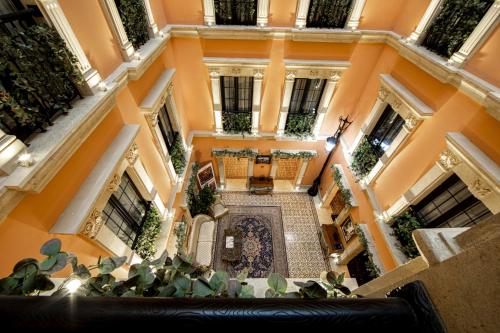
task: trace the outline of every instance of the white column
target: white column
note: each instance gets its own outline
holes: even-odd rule
[[[125,61],[131,61],[133,58],[134,48],[131,42],[129,41],[117,8],[114,0],[100,0],[103,5],[105,16],[110,26],[112,31],[115,38],[119,44],[121,53]]]
[[[261,99],[262,89],[263,75],[262,71],[256,71],[254,75],[253,88],[252,114],[252,125],[251,132],[253,135],[257,135],[259,131],[259,126],[261,106]]]
[[[78,61],[78,66],[83,75],[86,85],[85,93],[92,94],[92,89],[96,88],[101,81],[102,80],[99,73],[94,69],[92,67],[81,46],[57,0],[37,0],[37,3],[45,18],[57,31],[64,40],[69,50],[74,54]]]
[[[334,72],[328,80],[325,87],[324,91],[319,104],[318,112],[313,129],[313,134],[316,138],[318,136],[325,117],[330,105],[336,85],[340,77],[340,73]]]
[[[431,24],[432,21],[439,11],[442,3],[445,1],[443,0],[431,0],[425,12],[415,30],[411,33],[409,37],[405,40],[410,43],[418,43],[421,37]]]
[[[475,50],[479,48],[484,42],[495,28],[496,24],[500,15],[500,0],[496,0],[464,43],[460,49],[451,56],[448,62],[454,66],[461,67]]]
[[[364,7],[366,0],[354,0],[353,4],[352,5],[351,13],[347,23],[347,28],[350,28],[351,30],[355,30],[358,28],[362,11]]]
[[[221,190],[223,190],[225,187],[226,181],[224,167],[224,158],[222,157],[217,157],[217,162],[219,174],[219,182]]]
[[[270,177],[274,179],[275,179],[277,173],[278,163],[278,158],[273,157],[272,160],[272,164],[270,173]]]
[[[306,170],[309,162],[309,159],[302,159],[301,161],[299,170],[295,180],[295,189],[297,190],[299,189],[301,184]]]
[[[257,26],[259,27],[263,27],[267,26],[268,22],[269,8],[269,0],[258,0],[257,9]]]
[[[291,72],[287,72],[286,76],[284,88],[283,99],[278,121],[277,132],[277,136],[283,136],[287,119],[289,104],[290,106],[291,96],[293,88],[295,76],[295,73]]]
[[[215,71],[211,72],[210,71],[212,96],[213,100],[214,114],[215,127],[216,133],[220,134],[223,132],[222,115],[221,99],[220,84],[220,73]]]
[[[307,21],[307,17],[309,9],[310,0],[298,0],[297,3],[296,14],[296,18],[295,27],[299,29],[302,29],[306,27]]]
[[[206,25],[210,26],[214,26],[216,24],[215,15],[214,1],[212,0],[203,0],[204,17],[204,21]]]
[[[24,144],[13,135],[9,135],[5,133],[0,129],[0,176],[5,176],[9,174],[16,168],[18,155],[25,151],[26,147]]]
[[[159,32],[157,25],[154,19],[153,13],[151,7],[150,0],[144,0],[144,3],[147,15],[148,23],[148,30],[150,37],[154,37],[158,36]]]
[[[254,159],[249,157],[248,159],[247,176],[248,178],[253,176],[254,166]]]
[[[179,118],[177,109],[173,92],[173,88],[174,86],[172,82],[171,82],[167,88],[167,92],[166,96],[165,103],[167,107],[167,111],[169,111],[169,116],[170,114],[174,121],[174,128],[177,132],[182,133],[182,126]],[[185,141],[181,134],[181,136],[182,140],[185,146]]]

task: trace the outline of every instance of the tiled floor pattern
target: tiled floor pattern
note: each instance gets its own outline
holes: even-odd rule
[[[272,206],[280,206],[282,211],[282,215],[289,272],[290,278],[315,278],[319,277],[321,272],[327,269],[319,242],[318,235],[319,225],[315,207],[313,202],[306,193],[275,193],[272,195],[250,195],[246,192],[222,192],[222,197],[226,205]]]

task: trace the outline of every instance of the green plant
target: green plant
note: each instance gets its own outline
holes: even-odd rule
[[[251,134],[251,118],[252,114],[249,112],[229,112],[223,111],[222,116],[223,128],[225,132],[231,133],[244,134],[246,133]]]
[[[417,218],[416,218],[411,210],[410,210],[394,218],[391,222],[392,223],[393,235],[396,236],[400,243],[400,248],[403,253],[410,259],[412,259],[421,256],[412,237],[412,233],[413,231],[422,227],[422,225]]]
[[[366,176],[373,168],[378,161],[378,157],[375,153],[369,141],[364,137],[359,145],[355,150],[352,155],[353,157],[352,162],[350,167],[356,176],[356,177],[360,179]]]
[[[186,166],[187,161],[186,163],[185,154],[186,152],[181,138],[179,134],[174,143],[170,152],[170,155],[173,166],[177,174],[180,175],[182,174]]]
[[[365,235],[361,228],[357,225],[356,224],[355,229],[357,236],[358,234],[359,240],[364,249],[364,253],[367,258],[366,267],[367,271],[372,278],[376,278],[380,275],[380,271],[379,267],[375,264],[373,260],[373,256],[369,249],[368,242]]]
[[[258,154],[258,153],[249,148],[244,148],[246,149],[236,150],[231,150],[227,149],[217,150],[213,151],[213,156],[218,157],[235,157],[239,159],[240,158],[250,158],[255,159]]]
[[[289,113],[287,118],[287,122],[285,128],[285,134],[291,136],[306,137],[312,135],[312,131],[316,118],[316,114],[309,114],[297,113],[295,114]]]
[[[343,28],[351,10],[352,0],[312,0],[308,12],[308,26],[330,28]]]
[[[161,226],[161,221],[157,211],[153,206],[148,211],[147,215],[144,222],[141,233],[138,239],[134,250],[141,258],[149,260],[153,257],[156,252],[155,242],[160,232]]]
[[[199,214],[209,214],[209,210],[212,205],[215,201],[214,192],[211,187],[207,186],[202,189],[203,190],[198,191],[196,183],[196,175],[199,168],[198,163],[194,163],[192,168],[192,172],[186,193],[187,195],[187,202],[190,212],[193,217]]]
[[[184,243],[186,235],[186,223],[184,222],[180,222],[176,227],[174,231],[175,232],[176,240],[176,245],[177,253],[182,254],[184,253]]]
[[[334,165],[332,165],[332,169],[334,169],[333,177],[335,183],[339,189],[343,201],[346,205],[348,208],[352,207],[352,201],[351,203],[352,194],[350,190],[344,187],[342,180],[342,174],[339,168],[338,168]]]
[[[147,16],[143,1],[133,0],[115,0],[116,5],[128,38],[136,50],[138,49],[149,40],[148,25]]]
[[[291,152],[287,152],[278,150],[277,151],[273,151],[271,154],[273,158],[286,159],[310,159],[316,157],[319,155],[315,152],[309,151]]]

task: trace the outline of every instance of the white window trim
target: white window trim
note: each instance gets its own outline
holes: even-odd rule
[[[269,12],[269,8],[270,0],[257,0],[257,26],[261,28],[266,27],[268,23]],[[216,24],[215,8],[214,4],[214,0],[203,0],[204,21],[206,26],[215,26]]]
[[[293,183],[295,191],[302,191],[302,181],[308,166],[311,158],[300,158],[300,164],[295,178]],[[295,154],[303,152],[313,153],[315,156],[319,156],[316,150],[295,150],[271,149],[271,155],[276,152],[280,151],[281,152]],[[273,156],[270,174],[271,178],[275,179],[278,169],[278,163],[279,157],[275,158]]]
[[[215,135],[230,136],[235,136],[234,134],[224,133],[222,121],[222,101],[220,87],[220,76],[253,77],[252,115],[252,124],[251,133],[254,137],[259,135],[260,116],[261,110],[262,87],[265,70],[270,62],[270,59],[252,58],[222,58],[204,57],[203,60],[208,69],[211,81],[211,90],[212,94],[215,129]],[[236,135],[239,137],[242,135]]]
[[[357,30],[360,20],[361,14],[363,10],[366,0],[353,0],[353,1],[349,17],[347,18],[345,29]],[[306,28],[307,20],[308,13],[310,5],[310,0],[297,0],[295,28],[302,29]]]
[[[232,149],[224,148],[213,148],[212,151],[212,155],[216,157],[218,170],[219,174],[219,189],[224,190],[226,183],[225,171],[224,166],[224,156],[218,156],[213,153],[220,151],[228,151],[237,152],[249,149],[242,149],[236,148]],[[247,175],[248,178],[253,176],[253,167],[255,162],[254,158],[247,157],[248,160]],[[258,149],[251,148],[252,151],[257,154],[258,153]]]
[[[318,139],[323,122],[331,104],[336,86],[341,78],[344,71],[350,67],[350,62],[346,61],[314,60],[297,60],[285,59],[285,79],[283,92],[282,103],[278,120],[276,134],[277,139],[285,137],[291,138],[285,134],[285,128],[287,120],[289,106],[290,106],[295,78],[322,79],[327,80],[321,97],[315,123],[312,130],[313,139]]]
[[[349,151],[349,163],[352,163],[352,154],[358,147],[364,137],[370,134],[388,104],[403,118],[405,122],[402,128],[391,144],[367,176],[362,180],[361,185],[365,187],[371,184],[381,173],[403,146],[410,136],[414,132],[424,119],[432,117],[434,111],[389,74],[381,74],[381,84],[376,101],[370,113],[355,139]]]
[[[6,176],[14,171],[18,163],[17,157],[23,152],[27,149],[26,145],[18,139],[13,135],[9,135],[0,129],[0,177]]]
[[[151,6],[150,0],[144,0],[144,3],[146,11],[148,22],[148,28],[149,34],[151,38],[156,37],[160,35],[160,32],[154,18],[153,12]]]
[[[122,56],[125,61],[130,61],[134,59],[134,54],[135,50],[132,44],[129,40],[115,2],[115,0],[100,0],[106,20],[107,20],[116,41],[118,42]]]
[[[464,43],[461,48],[450,57],[448,61],[449,64],[459,68],[464,66],[465,64],[487,39],[493,31],[500,16],[500,0],[495,0],[495,1],[487,12]],[[427,31],[438,15],[445,0],[431,0],[425,12],[415,30],[406,38],[406,42],[413,44],[420,44],[425,37]]]

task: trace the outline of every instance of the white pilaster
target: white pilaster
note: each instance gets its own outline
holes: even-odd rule
[[[352,5],[351,12],[347,24],[347,28],[348,28],[352,30],[356,30],[358,28],[362,11],[364,7],[366,0],[354,0]]]
[[[272,160],[272,164],[270,173],[270,177],[274,179],[276,177],[278,165],[278,158],[274,158],[273,156]]]
[[[253,158],[248,158],[247,176],[248,178],[253,176],[254,166],[254,162],[255,162]]]
[[[500,0],[496,0],[464,43],[460,49],[451,56],[448,62],[454,66],[461,67],[476,49],[478,49],[484,42],[495,28],[497,22],[500,15]]]
[[[101,81],[102,80],[99,73],[94,69],[92,67],[79,42],[63,12],[58,0],[37,0],[37,3],[47,21],[53,26],[64,40],[69,50],[74,54],[78,61],[79,68],[83,75],[86,85],[85,93],[92,94],[92,89],[96,88]]]
[[[15,169],[18,155],[22,153],[26,148],[24,144],[13,135],[8,135],[0,129],[0,176],[5,176],[11,173]]]
[[[307,21],[307,17],[309,9],[310,0],[298,0],[297,3],[296,14],[296,18],[295,27],[299,29],[302,29],[306,27]]]
[[[259,125],[261,106],[261,99],[262,89],[263,75],[262,71],[257,71],[254,75],[253,86],[253,90],[252,113],[252,126],[251,131],[253,135],[257,135],[259,131]]]
[[[213,99],[214,115],[215,127],[216,133],[223,133],[222,114],[221,100],[220,81],[220,72],[210,72],[211,84],[212,97]]]
[[[324,91],[320,101],[318,112],[313,129],[313,134],[316,138],[318,136],[325,117],[330,105],[336,85],[340,76],[336,74],[329,78],[324,89]]]
[[[285,127],[288,113],[288,109],[290,105],[294,82],[295,78],[295,75],[292,71],[286,74],[284,89],[282,104],[279,116],[278,124],[277,129],[277,136],[283,136],[284,134]]]
[[[295,184],[294,185],[296,189],[300,189],[299,188],[302,183],[303,178],[309,162],[309,159],[302,159],[300,163],[299,171],[298,172],[295,180]]]
[[[216,23],[215,18],[215,14],[214,1],[212,0],[203,0],[204,17],[204,21],[206,25],[210,26],[214,26]]]
[[[432,21],[436,16],[439,11],[444,0],[431,0],[424,14],[420,20],[415,30],[411,33],[409,37],[405,40],[410,43],[418,43],[423,35],[423,33],[427,30],[430,25]]]
[[[261,27],[266,27],[268,23],[269,9],[269,4],[270,0],[258,0],[257,9],[257,26],[263,28]]]
[[[219,180],[220,188],[223,190],[225,187],[226,181],[225,176],[224,165],[224,161],[223,157],[217,157],[217,162],[219,174]]]
[[[150,37],[154,37],[158,36],[159,32],[156,22],[155,22],[150,2],[152,0],[144,0],[144,3],[146,11],[148,22],[148,30]]]
[[[134,48],[131,42],[129,41],[117,8],[114,0],[101,0],[102,6],[104,10],[105,16],[110,26],[116,41],[119,43],[120,51],[125,61],[132,61],[134,53]],[[147,0],[144,2],[148,2]]]

